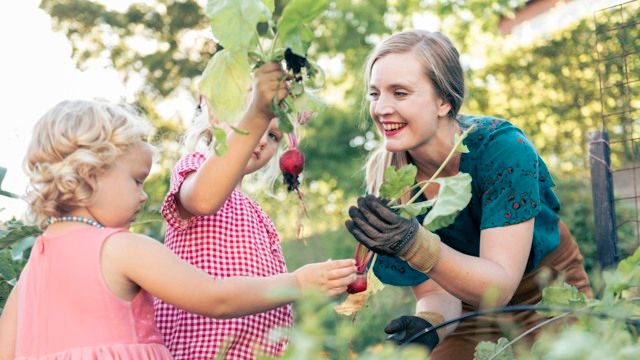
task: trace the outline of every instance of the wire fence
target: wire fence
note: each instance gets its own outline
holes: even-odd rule
[[[592,177],[592,186],[599,258],[601,265],[608,266],[616,263],[618,259],[640,245],[640,1],[634,0],[598,11],[594,14],[597,63],[601,106],[599,129],[592,134],[590,145],[590,162]],[[624,244],[623,248],[618,249],[618,244]]]

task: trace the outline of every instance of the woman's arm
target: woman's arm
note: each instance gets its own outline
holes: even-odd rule
[[[425,312],[431,312],[441,314],[445,320],[456,318],[461,315],[461,301],[457,298],[449,293],[434,281],[427,280],[419,285],[411,287],[417,300],[416,307],[416,313]],[[457,323],[455,323],[437,330],[440,342],[457,327]]]
[[[532,243],[534,223],[534,218],[519,224],[482,230],[480,237],[480,256],[478,257],[463,254],[442,243],[441,257],[428,275],[450,293],[469,304],[477,306],[485,300],[491,301],[491,305],[504,306],[509,302],[521,281],[526,266]],[[484,296],[491,294],[491,299],[484,299]],[[493,298],[492,290],[496,292]]]
[[[6,302],[0,317],[0,360],[9,360],[15,358],[15,350],[17,331],[17,314],[18,296],[16,286],[12,290]]]
[[[103,273],[109,287],[120,297],[131,298],[133,294],[118,293],[118,275],[166,302],[190,312],[216,318],[229,318],[257,313],[281,306],[294,301],[300,296],[300,291],[310,288],[321,290],[330,295],[336,295],[345,291],[348,284],[355,280],[356,267],[353,259],[340,260],[306,265],[291,273],[286,273],[265,277],[235,277],[223,279],[214,279],[203,271],[183,261],[160,243],[145,236],[129,233],[118,233],[111,236],[104,245],[102,255]],[[136,291],[131,286],[129,292]],[[121,287],[125,293],[127,287]]]

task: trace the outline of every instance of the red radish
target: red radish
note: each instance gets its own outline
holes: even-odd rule
[[[367,266],[370,260],[373,253],[369,250],[365,248],[362,244],[358,243],[355,253],[354,257],[356,261],[356,269],[357,273],[356,278],[352,283],[348,285],[347,290],[348,294],[353,294],[361,292],[367,290],[367,276],[366,272]]]
[[[304,155],[298,150],[296,137],[292,132],[289,137],[291,147],[281,157],[279,161],[279,165],[284,177],[284,181],[289,191],[297,191],[300,184],[298,177],[303,170],[304,166]]]
[[[367,288],[367,277],[366,273],[358,273],[356,276],[356,280],[355,280],[350,284],[348,285],[347,289],[347,293],[352,294],[353,294],[365,291]]]

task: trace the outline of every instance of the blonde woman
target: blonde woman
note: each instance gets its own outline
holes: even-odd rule
[[[471,116],[458,114],[464,98],[464,80],[458,52],[449,39],[440,33],[414,30],[394,34],[375,48],[368,59],[365,76],[371,117],[383,138],[382,146],[369,157],[366,169],[368,196],[358,199],[358,206],[350,208],[346,226],[357,240],[380,255],[374,266],[375,274],[385,283],[401,286],[411,286],[417,299],[416,314],[400,317],[390,322],[385,330],[396,342],[403,343],[425,328],[478,308],[489,290],[494,295],[491,305],[534,304],[542,298],[536,277],[547,267],[555,278],[562,271],[565,280],[589,296],[591,292],[579,250],[573,238],[558,217],[559,202],[552,189],[554,183],[544,163],[522,131],[507,121],[487,116]],[[410,163],[418,167],[416,182],[430,179],[454,147],[454,136],[472,125],[476,126],[464,141],[470,152],[456,154],[439,176],[452,176],[461,171],[472,175],[472,199],[451,225],[432,233],[419,225],[425,215],[409,220],[398,217],[378,195],[386,166],[400,167]],[[412,341],[433,350],[432,359],[472,359],[476,344],[482,340],[495,341],[501,336],[500,324],[518,325],[525,331],[541,320],[534,312],[506,316],[477,318],[460,323],[455,330],[450,326],[418,337]],[[439,191],[438,184],[431,184],[421,200],[433,199]]]

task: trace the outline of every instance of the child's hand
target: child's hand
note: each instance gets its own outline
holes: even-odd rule
[[[320,263],[316,263],[308,264],[297,269],[293,273],[301,290],[311,289],[318,289],[332,296],[338,295],[346,291],[348,285],[356,279],[356,268],[354,259],[344,259],[342,260],[330,260]]]
[[[271,110],[271,104],[275,96],[277,104],[286,97],[288,89],[288,84],[285,78],[286,74],[280,65],[274,62],[270,62],[263,65],[258,68],[255,73],[255,79],[252,92],[252,96],[249,110],[265,116],[269,120],[275,116]]]

